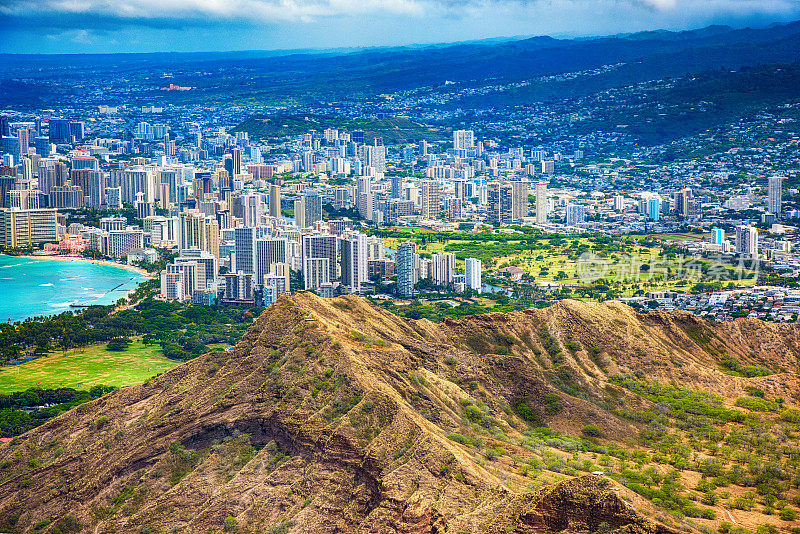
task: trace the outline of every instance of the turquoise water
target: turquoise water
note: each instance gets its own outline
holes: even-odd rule
[[[69,304],[112,304],[144,280],[138,273],[119,267],[96,264],[84,261],[67,261],[23,258],[4,255],[0,254],[0,322],[16,321],[31,317],[56,314],[71,309]]]

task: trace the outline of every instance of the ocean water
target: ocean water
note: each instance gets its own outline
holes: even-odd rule
[[[0,322],[16,321],[31,317],[56,314],[72,309],[69,304],[112,304],[145,279],[135,272],[119,267],[96,264],[84,261],[68,261],[22,258],[0,254]]]

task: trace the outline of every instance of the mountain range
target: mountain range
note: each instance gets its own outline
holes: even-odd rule
[[[282,297],[261,315],[231,352],[208,353],[138,386],[124,388],[82,405],[0,447],[0,530],[6,532],[119,532],[508,533],[605,532],[661,534],[731,528],[755,530],[762,522],[789,529],[797,505],[800,329],[794,324],[765,323],[751,319],[716,325],[681,311],[638,314],[624,304],[563,301],[542,310],[476,316],[436,323],[399,318],[354,295],[329,300],[303,293]]]

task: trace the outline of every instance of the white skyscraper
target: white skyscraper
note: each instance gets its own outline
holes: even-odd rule
[[[243,213],[243,225],[247,227],[254,227],[259,225],[262,210],[262,198],[261,194],[255,193],[245,193],[240,197]]]
[[[481,276],[481,260],[474,258],[467,258],[465,261],[465,287],[470,290],[474,290],[480,293],[482,285]]]
[[[781,212],[782,187],[783,177],[779,176],[773,176],[768,179],[768,212],[773,214],[780,218]]]
[[[474,141],[474,130],[455,130],[453,133],[453,139],[454,149],[457,150],[472,148],[475,146]]]
[[[446,286],[453,282],[455,271],[455,253],[444,253],[436,254],[436,253],[432,255],[433,269],[433,279],[436,284]]]
[[[547,222],[547,213],[548,209],[547,196],[547,183],[541,181],[536,183],[536,220],[537,224],[543,224]]]
[[[433,220],[438,218],[441,212],[440,201],[440,186],[438,182],[434,180],[426,180],[422,182],[422,218],[424,219]]]
[[[217,221],[206,217],[205,215],[195,210],[180,213],[180,225],[178,235],[178,241],[180,250],[195,248],[208,251],[219,258],[219,227]],[[107,189],[106,193],[107,197],[109,193]]]
[[[329,258],[305,258],[303,264],[304,285],[306,290],[313,289],[318,289],[324,284],[330,284],[330,263]]]

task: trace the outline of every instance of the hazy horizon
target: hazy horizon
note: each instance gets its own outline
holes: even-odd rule
[[[33,54],[154,53],[164,52],[317,51],[433,45],[496,39],[510,39],[544,35],[560,38],[583,38],[661,30],[676,31],[696,29],[717,24],[736,28],[759,27],[800,19],[800,4],[789,0],[565,0],[539,1],[470,0],[463,2],[448,0],[290,0],[279,2],[272,0],[119,0],[83,0],[79,2],[6,0],[0,7],[0,53]]]

